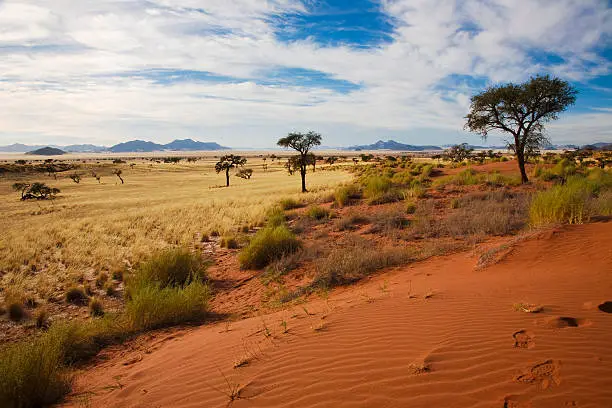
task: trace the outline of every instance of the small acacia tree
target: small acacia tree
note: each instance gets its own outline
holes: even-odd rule
[[[114,171],[113,169],[113,174],[114,174],[118,177],[121,182],[121,184],[124,184],[124,179],[120,176],[122,176],[122,170],[120,169],[115,169]]]
[[[224,171],[226,176],[226,187],[229,187],[230,183],[230,179],[229,172],[231,169],[239,166],[243,166],[247,163],[247,159],[241,156],[237,155],[230,154],[232,155],[226,155],[221,157],[215,166],[215,170],[217,174]]]
[[[306,180],[307,166],[312,163],[310,151],[313,147],[321,144],[322,136],[318,133],[311,131],[307,133],[294,132],[290,133],[285,137],[278,140],[277,144],[282,147],[289,148],[296,150],[299,154],[296,158],[297,162],[296,163],[301,175],[302,188],[302,192],[307,192],[306,185]]]
[[[513,141],[508,142],[509,147],[516,155],[523,183],[529,182],[525,168],[526,152],[533,152],[535,147],[539,147],[547,141],[544,132],[544,126],[547,122],[557,119],[559,114],[575,103],[577,92],[569,83],[558,78],[552,78],[548,75],[540,75],[520,84],[510,84],[492,86],[471,98],[470,112],[466,117],[467,121],[465,127],[470,131],[481,134],[483,138],[487,138],[488,132],[496,130],[512,134]]]
[[[13,185],[13,189],[20,192],[22,201],[33,199],[39,200],[54,199],[55,197],[60,191],[58,188],[52,188],[43,183],[37,182],[32,183],[16,183]]]
[[[461,144],[455,145],[450,148],[444,152],[444,157],[451,161],[459,163],[471,157],[473,150],[466,142]]]
[[[238,177],[245,179],[251,179],[253,173],[253,169],[249,168],[245,168],[247,169],[242,169],[237,172],[236,175]]]

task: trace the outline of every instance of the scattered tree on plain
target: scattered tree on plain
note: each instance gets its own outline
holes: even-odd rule
[[[512,134],[513,142],[509,142],[508,146],[516,155],[523,184],[529,181],[525,168],[526,154],[548,142],[544,132],[544,124],[558,118],[559,114],[575,103],[577,92],[569,83],[558,78],[552,78],[548,75],[540,75],[520,84],[510,84],[492,86],[477,94],[472,97],[470,110],[465,127],[470,131],[478,133],[486,139],[488,132],[496,130]]]
[[[295,158],[294,162],[289,161],[286,166],[295,170],[299,169],[302,183],[302,192],[307,192],[306,185],[306,178],[307,166],[310,164],[314,165],[311,157],[315,158],[315,164],[317,159],[309,152],[313,147],[321,144],[322,136],[318,133],[311,131],[307,133],[294,132],[290,133],[285,137],[278,140],[277,144],[282,147],[289,148],[296,150],[299,154],[298,156],[294,156]]]
[[[455,145],[450,148],[444,152],[444,157],[449,160],[455,162],[459,163],[471,157],[473,149],[469,147],[467,143],[463,143],[461,144]]]
[[[253,173],[253,169],[249,168],[245,168],[247,169],[241,169],[237,172],[236,176],[245,179],[249,179],[251,178]]]
[[[17,183],[13,184],[13,189],[20,192],[22,201],[33,199],[39,200],[54,199],[55,197],[60,191],[58,188],[53,188],[46,186],[46,184],[38,182],[32,183]]]
[[[230,178],[229,173],[231,169],[236,167],[246,165],[247,159],[241,156],[237,155],[230,154],[232,155],[226,155],[221,157],[215,166],[215,170],[217,174],[221,172],[225,172],[226,178],[226,187],[229,187],[230,183]]]
[[[338,161],[338,157],[336,156],[330,156],[326,158],[325,161],[327,164],[332,165]]]

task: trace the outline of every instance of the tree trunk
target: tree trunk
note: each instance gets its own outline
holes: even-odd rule
[[[525,167],[524,147],[523,145],[519,145],[519,141],[517,140],[515,144],[515,147],[517,159],[521,175],[521,183],[524,184],[528,182],[529,181],[527,175]]]
[[[300,172],[301,174],[302,190],[303,194],[305,192],[307,192],[306,185],[306,168],[304,167],[302,167]]]
[[[230,183],[230,180],[229,169],[230,168],[226,169],[226,187],[229,187]]]

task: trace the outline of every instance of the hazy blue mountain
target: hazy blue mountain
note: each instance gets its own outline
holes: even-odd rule
[[[91,144],[77,144],[71,145],[60,147],[61,149],[67,152],[84,153],[94,153],[103,152],[108,150],[108,148],[104,146],[99,146]]]
[[[62,155],[66,153],[62,150],[57,148],[51,147],[45,147],[38,149],[29,152],[26,154],[33,155],[49,156],[56,155]]]
[[[109,148],[109,151],[118,153],[129,152],[150,152],[164,150],[164,146],[159,144],[147,141],[139,140],[135,140],[117,144]]]
[[[47,146],[41,145],[27,145],[19,143],[9,145],[5,146],[0,146],[0,151],[3,152],[12,152],[16,153],[27,152],[46,147]]]
[[[205,151],[226,150],[230,148],[222,146],[215,142],[203,142],[195,141],[191,139],[185,139],[181,140],[175,140],[163,146],[166,150],[185,151]]]
[[[369,151],[370,150],[382,150],[405,151],[418,151],[439,150],[443,150],[438,146],[432,146],[428,145],[422,146],[405,144],[392,140],[384,141],[380,140],[375,143],[368,145],[361,145],[351,146],[345,149],[350,150],[354,150],[358,151],[363,150]]]

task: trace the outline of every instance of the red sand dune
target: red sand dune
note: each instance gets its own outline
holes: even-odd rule
[[[502,262],[484,269],[475,269],[477,254],[462,253],[392,270],[362,283],[335,291],[327,301],[319,299],[287,311],[231,323],[228,331],[225,323],[202,327],[133,345],[131,350],[108,353],[109,359],[80,373],[69,406],[114,407],[396,407],[612,407],[612,315],[604,302],[612,299],[612,223],[600,223],[566,227],[518,244]],[[526,313],[514,305],[521,303],[544,306],[540,313]],[[229,389],[239,383],[239,397],[230,402]],[[234,362],[247,355],[248,364],[233,369]],[[289,332],[284,334],[283,319]]]

